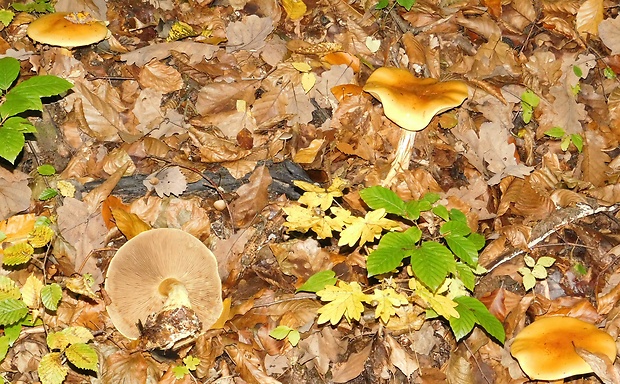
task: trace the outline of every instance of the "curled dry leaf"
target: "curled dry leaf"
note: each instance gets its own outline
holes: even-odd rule
[[[237,191],[238,198],[230,204],[230,208],[233,220],[236,227],[243,227],[249,224],[256,216],[268,203],[268,188],[272,181],[269,171],[265,166],[259,166],[249,178],[249,183],[242,185]]]
[[[163,93],[168,93],[179,90],[183,87],[183,81],[180,73],[174,68],[159,61],[153,60],[145,65],[141,70],[139,76],[139,83],[144,88],[150,88]]]

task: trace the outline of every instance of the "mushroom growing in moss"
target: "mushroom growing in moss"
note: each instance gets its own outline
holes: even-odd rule
[[[408,71],[403,69],[382,67],[374,71],[368,79],[363,89],[379,100],[383,105],[385,115],[403,129],[393,162],[389,171],[383,182],[384,186],[389,186],[399,170],[408,169],[413,149],[416,132],[425,129],[435,115],[460,105],[468,97],[468,88],[464,82],[455,80],[442,82],[431,78],[418,78]]]
[[[120,248],[112,259],[107,271],[105,289],[111,301],[107,311],[113,323],[119,332],[130,339],[142,338],[147,349],[174,349],[196,337],[200,332],[208,330],[218,319],[223,309],[221,287],[216,258],[202,242],[193,236],[179,229],[166,228],[145,231],[128,241]],[[142,323],[142,330],[137,326]]]
[[[32,40],[45,44],[63,47],[76,47],[93,44],[106,38],[109,32],[105,22],[94,19],[91,15],[85,12],[72,13],[66,12],[57,12],[42,16],[28,25],[27,34]]]
[[[594,325],[576,318],[565,316],[553,316],[538,319],[526,327],[515,337],[511,347],[511,353],[518,361],[523,371],[533,380],[558,380],[576,375],[585,374],[593,372],[589,364],[576,353],[575,348],[581,348],[589,352],[607,356],[613,364],[616,357],[616,346],[614,338]]]

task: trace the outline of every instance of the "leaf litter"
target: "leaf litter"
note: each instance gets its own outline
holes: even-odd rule
[[[8,345],[0,367],[5,382],[51,382],[66,373],[65,382],[255,382],[524,382],[527,378],[509,352],[510,339],[537,316],[567,314],[600,324],[615,338],[618,334],[618,237],[620,111],[619,8],[602,0],[579,2],[485,1],[468,4],[418,0],[409,11],[395,2],[385,10],[376,10],[377,2],[329,0],[324,2],[251,0],[228,3],[156,1],[135,2],[107,1],[56,2],[57,11],[86,11],[110,22],[111,37],[96,46],[67,49],[35,45],[24,33],[33,15],[15,11],[14,19],[0,22],[0,53],[20,60],[22,76],[54,74],[75,84],[69,94],[45,106],[44,114],[27,116],[38,128],[15,165],[0,165],[0,213],[3,250],[25,239],[35,217],[47,218],[58,235],[49,247],[37,248],[27,270],[4,266],[1,273],[17,284],[30,307],[44,308],[35,297],[42,284],[57,283],[64,288],[57,311],[39,310],[42,325],[27,327]],[[359,196],[359,189],[381,184],[398,146],[399,128],[384,116],[382,106],[361,90],[373,68],[396,65],[422,77],[464,80],[469,86],[469,99],[461,106],[436,117],[416,138],[412,164],[399,172],[391,188],[403,200],[421,199],[426,192],[438,192],[441,204],[462,211],[471,230],[488,239],[479,262],[490,271],[477,279],[474,294],[505,327],[506,347],[478,328],[461,339],[455,338],[447,321],[425,319],[423,298],[408,300],[392,289],[394,282],[366,276],[366,258],[393,217],[374,217]],[[105,310],[105,293],[100,289],[109,260],[120,245],[143,230],[162,227],[181,228],[208,244],[218,258],[226,309],[217,326],[168,359],[143,350],[117,333]],[[334,197],[340,206],[316,221],[316,207],[307,206],[293,226],[298,233],[286,233],[283,212],[290,212],[300,193],[298,177],[278,175],[271,165],[293,160],[319,195],[338,179],[349,187]],[[48,347],[44,331],[59,334],[88,328],[99,357],[98,371],[65,369],[63,353],[75,358],[89,355],[78,342],[60,350]],[[578,350],[596,373],[566,382],[616,382],[620,365]],[[322,292],[296,292],[315,272],[333,270],[340,283]],[[524,255],[533,260],[550,257],[556,261],[528,279],[529,290],[523,286]],[[76,192],[40,201],[43,189],[68,181]],[[298,343],[269,336],[280,325],[300,332]],[[455,301],[421,290],[420,294],[450,313]],[[529,90],[541,100],[524,119],[522,94]],[[332,226],[353,225],[340,242],[331,240]],[[50,176],[37,175],[36,166],[51,163],[58,172]],[[433,234],[433,220],[425,214],[423,229]],[[574,145],[571,134],[583,139],[583,150]],[[560,138],[545,134],[561,127]],[[324,236],[299,235],[313,229]],[[355,246],[360,235],[366,244]]]

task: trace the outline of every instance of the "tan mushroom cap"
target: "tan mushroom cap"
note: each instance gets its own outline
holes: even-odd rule
[[[191,307],[202,322],[203,330],[208,330],[218,319],[223,309],[221,285],[216,258],[210,250],[197,238],[179,229],[166,228],[145,231],[128,241],[117,251],[108,268],[105,284],[105,289],[112,302],[106,309],[113,323],[119,332],[130,339],[136,339],[141,335],[137,326],[138,321],[144,322],[149,315],[161,311],[168,298],[165,293],[170,292],[171,282],[180,282],[187,291]]]
[[[397,68],[381,67],[374,71],[368,79],[363,89],[379,100],[383,105],[385,115],[399,126],[410,131],[418,131],[424,129],[436,114],[458,106],[468,97],[468,89],[465,83],[457,80],[442,82],[432,78],[417,78],[409,71]]]
[[[607,355],[613,364],[617,352],[614,338],[590,323],[569,316],[554,316],[539,319],[526,327],[515,337],[511,347],[511,353],[519,362],[522,369],[531,379],[544,380],[557,380],[576,375],[594,372],[589,364],[575,352],[575,348],[581,348],[593,353]]]
[[[87,13],[82,12],[78,13],[60,12],[45,15],[32,22],[28,27],[27,34],[31,39],[40,43],[64,47],[75,47],[93,44],[102,40],[107,36],[108,30],[104,22],[94,19]]]

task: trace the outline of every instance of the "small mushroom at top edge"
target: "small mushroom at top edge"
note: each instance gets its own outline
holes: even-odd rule
[[[145,231],[128,241],[120,248],[112,259],[108,268],[105,284],[105,289],[112,302],[107,308],[107,312],[118,331],[129,339],[137,339],[141,337],[146,349],[176,349],[180,346],[189,342],[201,332],[208,330],[219,318],[223,309],[221,285],[216,258],[210,250],[197,238],[179,229],[163,228]],[[139,324],[144,325],[141,330]]]

